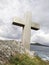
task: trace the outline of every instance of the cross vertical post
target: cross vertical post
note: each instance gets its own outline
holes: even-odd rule
[[[23,31],[22,43],[24,47],[25,48],[30,49],[30,42],[31,30],[31,26],[32,14],[28,12],[29,13],[26,13],[25,17],[24,15],[24,19],[25,25]]]

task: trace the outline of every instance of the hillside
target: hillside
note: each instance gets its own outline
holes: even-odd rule
[[[31,45],[43,46],[48,47],[49,47],[48,45],[44,45],[39,43],[31,43]]]
[[[42,59],[37,56],[33,57],[35,58],[31,58],[26,54],[21,54],[17,53],[16,56],[12,57],[11,55],[11,57],[8,63],[8,64],[5,65],[49,65],[49,62],[47,61],[40,60]]]
[[[14,56],[18,53],[22,54],[27,53],[29,55],[27,56],[34,57],[34,51],[31,52],[25,48],[23,46],[20,42],[18,42],[15,40],[0,40],[0,65],[2,64],[3,65],[9,61],[12,55],[13,56]]]
[[[49,65],[49,62],[44,62],[46,61],[40,60],[42,59],[37,56],[35,56],[34,51],[31,52],[26,49],[22,46],[21,45],[20,43],[14,40],[0,40],[0,65]]]

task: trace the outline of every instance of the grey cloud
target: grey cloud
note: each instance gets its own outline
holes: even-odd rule
[[[34,40],[31,41],[34,42],[40,43],[45,45],[49,45],[49,41],[46,41],[44,38],[44,37],[37,36]]]
[[[22,29],[17,26],[12,25],[12,23],[6,23],[6,24],[2,21],[0,19],[1,24],[0,22],[0,36],[2,37],[9,38],[13,39],[13,38],[17,39],[21,38],[21,30],[19,29]]]
[[[18,38],[17,39],[21,38],[22,33],[19,32],[22,32],[22,29],[16,26],[14,26],[11,24],[13,20],[11,19],[14,18],[16,16],[18,16],[22,18],[23,18],[25,12],[27,11],[31,11],[32,13],[32,21],[37,22],[39,23],[41,27],[40,30],[43,30],[45,33],[46,34],[48,34],[49,32],[49,0],[0,0],[0,36],[8,38],[13,38],[14,39]],[[38,39],[38,42],[40,37],[41,41],[43,39],[45,39],[39,36],[36,36],[37,39],[34,39],[37,41]],[[32,34],[32,36],[36,34],[36,32],[34,31],[30,34]],[[41,32],[42,32],[43,31],[41,31]],[[37,33],[38,33],[38,32],[37,31]],[[42,42],[43,42],[44,41],[42,41]]]

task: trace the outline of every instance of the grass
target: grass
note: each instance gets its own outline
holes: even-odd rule
[[[40,60],[42,59],[37,56],[33,58],[31,58],[26,54],[21,54],[17,53],[14,57],[12,56],[11,56],[9,61],[8,64],[5,65],[49,65],[49,63],[42,60]]]

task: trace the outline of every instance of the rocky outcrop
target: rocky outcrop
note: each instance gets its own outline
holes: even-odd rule
[[[31,56],[35,55],[34,54],[34,52],[31,52],[25,49],[21,44],[21,43],[14,40],[0,40],[0,65],[2,64],[2,65],[7,62],[9,62],[7,61],[11,58],[9,57],[12,56],[16,55],[17,52],[21,53],[25,53]]]
[[[11,55],[14,55],[17,51],[21,51],[18,49],[20,48],[17,41],[13,40],[0,40],[0,63],[2,64],[8,61],[9,60]]]

